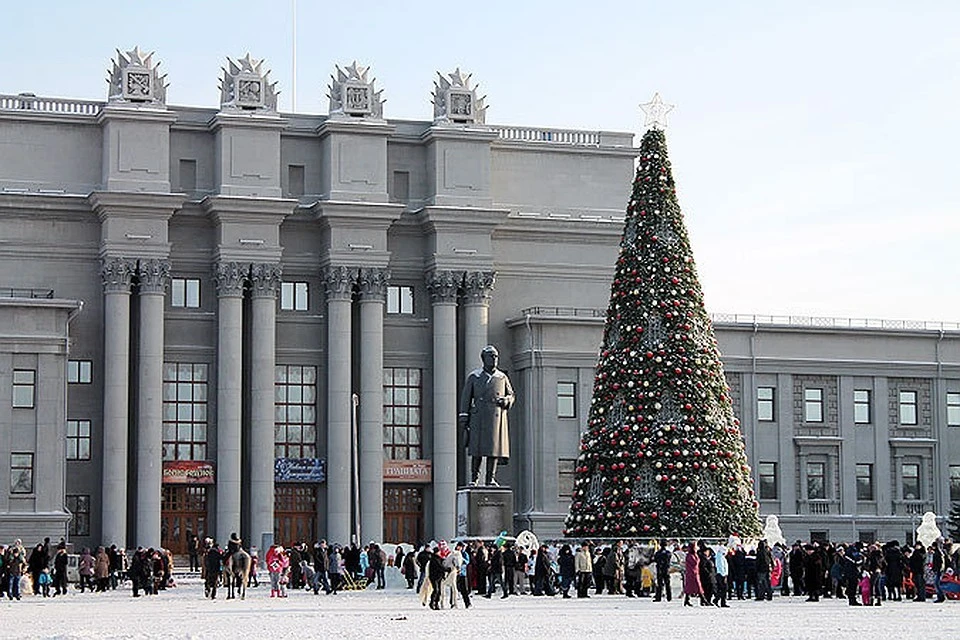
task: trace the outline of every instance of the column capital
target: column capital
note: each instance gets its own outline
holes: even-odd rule
[[[163,295],[170,275],[170,264],[167,259],[159,258],[153,258],[139,261],[138,272],[141,293]]]
[[[275,298],[281,282],[282,270],[280,265],[275,263],[254,263],[251,268],[250,278],[252,289],[252,297],[257,298]]]
[[[136,260],[123,257],[113,256],[105,256],[101,258],[101,268],[100,273],[105,294],[106,293],[129,293],[133,275],[136,273],[137,265]]]
[[[352,300],[353,290],[358,280],[358,269],[344,266],[327,266],[321,272],[321,276],[326,288],[326,293],[328,301],[333,300]]]
[[[242,297],[244,284],[246,278],[250,270],[250,264],[231,261],[218,261],[215,265],[215,270],[214,279],[219,297]]]
[[[464,279],[464,272],[456,270],[442,270],[436,269],[428,272],[425,277],[427,288],[433,304],[439,304],[444,303],[451,304],[456,304],[459,289]]]
[[[388,269],[376,267],[360,267],[357,279],[359,287],[361,301],[374,301],[385,302],[387,287],[391,275]]]
[[[495,272],[491,271],[473,271],[466,273],[464,280],[464,293],[467,304],[476,304],[489,305],[495,282]]]

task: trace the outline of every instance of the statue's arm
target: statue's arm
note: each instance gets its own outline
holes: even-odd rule
[[[469,425],[469,418],[473,396],[473,392],[472,375],[467,378],[461,394],[458,418],[458,424],[467,429]]]
[[[502,408],[509,410],[515,402],[515,396],[509,377],[505,376],[505,393],[503,400],[501,404]]]

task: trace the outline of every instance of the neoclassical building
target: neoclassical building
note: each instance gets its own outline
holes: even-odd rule
[[[250,542],[332,539],[420,540],[454,535],[456,489],[467,480],[463,439],[456,426],[458,390],[486,343],[496,344],[519,397],[510,417],[513,458],[500,475],[515,491],[515,524],[549,538],[561,535],[579,438],[586,421],[595,362],[635,159],[632,134],[486,124],[484,100],[460,69],[436,79],[432,117],[417,122],[385,118],[382,95],[363,66],[337,67],[329,85],[329,115],[278,113],[275,87],[258,59],[229,60],[220,79],[220,108],[170,107],[152,56],[135,49],[114,60],[106,102],[0,94],[0,459],[10,466],[10,487],[0,487],[0,539],[67,535],[78,544],[164,545],[180,552],[191,532],[224,538],[235,530]],[[960,490],[960,395],[960,334],[955,327],[859,326],[733,318],[716,325],[764,512],[779,513],[787,536],[904,537],[916,513],[929,508],[943,514]]]

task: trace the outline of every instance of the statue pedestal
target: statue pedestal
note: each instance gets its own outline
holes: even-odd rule
[[[504,531],[512,537],[513,529],[514,504],[512,489],[503,487],[478,486],[462,488],[457,491],[457,523],[456,534],[457,538],[475,538],[494,539]]]

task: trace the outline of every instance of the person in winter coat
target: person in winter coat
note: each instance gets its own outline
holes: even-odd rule
[[[468,567],[471,561],[470,554],[462,542],[458,542],[455,548],[455,553],[459,554],[461,559],[458,570],[458,574],[456,580],[457,588],[464,602],[466,608],[470,608],[471,604],[470,597],[470,587],[467,581]]]
[[[92,592],[94,588],[93,576],[94,577],[96,561],[89,548],[84,548],[79,562],[80,590],[82,594],[88,586]]]
[[[215,599],[223,565],[224,553],[216,543],[212,541],[204,557],[205,596],[211,599]]]
[[[608,594],[618,594],[622,592],[621,586],[624,569],[624,556],[623,552],[622,541],[617,541],[610,549],[606,557],[602,572]]]
[[[756,566],[757,600],[772,600],[772,588],[770,578],[771,572],[773,568],[773,560],[771,552],[765,540],[760,540],[757,547],[756,558]]]
[[[431,551],[424,545],[416,556],[416,561],[419,571],[419,577],[417,585],[417,592],[419,593],[427,576],[427,568],[431,555]],[[480,591],[480,595],[485,595],[487,586],[486,583],[486,575],[484,572],[483,581],[478,583],[478,591]]]
[[[902,596],[903,570],[905,559],[897,541],[892,541],[884,545],[884,558],[886,566],[885,571],[885,585],[887,592],[887,599],[893,601],[902,601]]]
[[[535,586],[534,595],[540,594],[550,596],[557,595],[554,586],[554,574],[547,545],[541,545],[537,557],[535,568]]]
[[[515,588],[515,573],[517,569],[518,561],[517,555],[513,545],[507,542],[501,556],[504,572],[504,578],[502,584],[502,599],[506,598],[510,595],[516,595]]]
[[[701,606],[708,606],[712,605],[714,596],[716,589],[716,569],[713,551],[702,541],[700,541],[698,550],[699,574],[702,593],[701,602]]]
[[[418,575],[417,570],[415,553],[411,550],[404,558],[401,565],[401,572],[406,580],[407,582],[407,589],[413,589]]]
[[[800,596],[804,593],[810,593],[810,588],[804,584],[804,569],[808,556],[800,540],[796,540],[789,553],[787,562],[789,574],[793,584],[792,594]],[[785,578],[783,581],[784,586],[783,595],[790,595],[791,593]]]
[[[429,605],[431,609],[440,610],[440,600],[442,593],[442,583],[446,573],[446,569],[443,564],[443,560],[440,555],[439,547],[434,548],[427,566],[427,572],[431,590]]]
[[[703,603],[702,589],[699,572],[699,558],[696,543],[691,542],[686,549],[684,581],[683,580],[684,602],[684,606],[693,606],[690,602],[690,596],[699,596]]]
[[[606,562],[608,561],[611,550],[609,547],[598,551],[593,560],[593,577],[596,595],[601,595],[606,584],[604,575]]]
[[[664,540],[661,540],[658,549],[654,555],[654,563],[657,571],[656,582],[655,602],[661,601],[665,591],[667,602],[672,601],[672,590],[669,571],[670,571],[672,552]]]
[[[40,575],[44,569],[48,569],[49,559],[49,555],[42,543],[38,543],[31,552],[27,561],[28,569],[32,579],[32,587],[34,596],[40,594]]]
[[[68,561],[68,555],[65,547],[62,546],[58,548],[53,561],[54,567],[53,576],[54,596],[61,595],[66,595],[68,591],[67,569]]]
[[[729,572],[728,557],[728,549],[722,544],[712,549],[716,572],[716,588],[713,603],[723,608],[728,608],[727,599],[729,590],[728,577]]]
[[[578,598],[589,598],[588,592],[593,573],[592,557],[590,552],[588,543],[584,542],[575,555],[574,561],[576,574],[576,586]]]
[[[335,544],[329,556],[329,578],[331,591],[330,593],[335,595],[339,590],[341,586],[342,568],[341,566],[342,562],[341,548]]]
[[[861,579],[861,568],[863,565],[863,561],[857,545],[851,545],[843,552],[842,563],[842,569],[849,606],[863,606],[857,601],[857,597],[859,590],[859,583]]]
[[[799,566],[803,577],[803,589],[808,593],[807,602],[818,602],[821,590],[822,590],[821,579],[824,573],[824,568],[822,564],[822,557],[814,543],[805,545],[804,550],[803,564]]]
[[[94,574],[97,592],[103,592],[107,590],[109,585],[109,568],[110,566],[109,557],[104,547],[100,546],[97,550],[95,561]]]
[[[21,600],[20,585],[21,578],[27,567],[26,560],[24,557],[24,550],[18,539],[7,551],[5,557],[5,566],[8,582],[7,591],[8,599],[13,600]]]
[[[560,587],[563,599],[568,599],[571,597],[569,593],[570,588],[576,576],[575,559],[571,548],[569,544],[564,544],[559,551],[558,562],[560,578]]]
[[[270,576],[271,588],[271,597],[286,597],[286,583],[287,573],[289,566],[289,559],[283,547],[274,543],[269,549],[266,555],[265,561]]]

